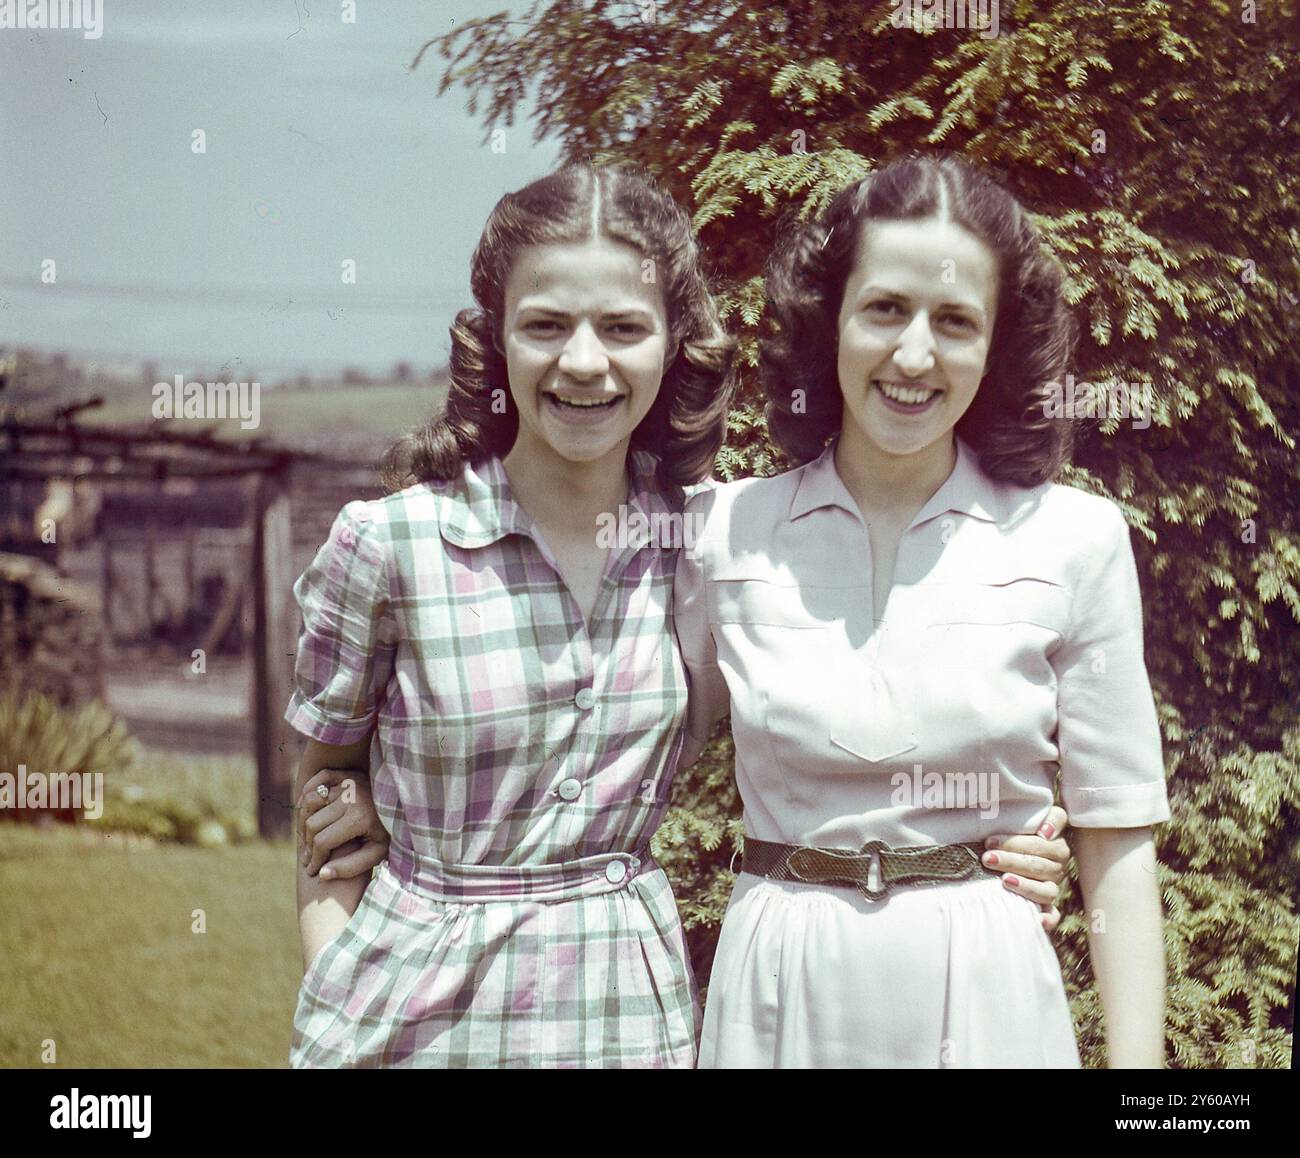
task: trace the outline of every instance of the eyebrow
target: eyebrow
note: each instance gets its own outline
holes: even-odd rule
[[[630,307],[622,309],[604,312],[599,315],[601,319],[606,321],[625,319],[653,320],[653,313],[643,307]],[[533,313],[551,317],[569,319],[572,315],[567,311],[537,304],[530,304],[526,300],[517,307],[517,313]]]
[[[859,297],[864,300],[870,297],[881,298],[903,302],[908,302],[912,300],[909,295],[898,291],[890,290],[877,286],[867,285],[860,292]],[[939,304],[938,309],[957,309],[975,313],[982,319],[986,317],[986,313],[982,306],[971,302],[948,300]]]

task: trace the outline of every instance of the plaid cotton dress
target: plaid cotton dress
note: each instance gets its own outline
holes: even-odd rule
[[[342,1067],[692,1067],[699,1024],[696,990],[670,884],[649,856],[648,843],[664,812],[683,737],[688,682],[668,619],[677,550],[655,545],[612,548],[589,627],[536,528],[513,498],[501,460],[492,458],[449,483],[420,484],[376,501],[347,503],[313,562],[294,586],[304,619],[287,719],[297,731],[328,744],[351,744],[373,730],[370,767],[375,806],[392,839],[389,861],[379,867],[346,929],[317,953],[302,982],[294,1020],[290,1065]],[[627,513],[662,520],[681,513],[684,496],[657,488],[651,455],[632,453]]]

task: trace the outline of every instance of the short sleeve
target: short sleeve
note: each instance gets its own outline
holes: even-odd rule
[[[1051,657],[1058,685],[1058,735],[1062,802],[1073,826],[1085,828],[1138,828],[1170,819],[1158,722],[1143,653],[1141,596],[1128,528],[1117,506],[1099,502],[1095,534],[1076,526],[1077,540],[1086,544],[1074,585],[1070,622],[1064,640]]]
[[[707,513],[715,497],[710,488],[692,497],[685,509],[684,527],[701,530],[699,539],[694,533],[688,536],[678,558],[674,583],[673,614],[674,629],[688,674],[689,690],[686,744],[678,765],[684,769],[697,759],[717,722],[730,711],[730,693],[717,663],[715,643],[709,620],[704,537],[702,530],[707,520]]]
[[[294,689],[284,718],[296,731],[327,744],[342,745],[360,741],[373,727],[377,705],[392,673],[398,633],[390,608],[386,554],[379,540],[365,501],[348,502],[335,519],[328,539],[292,588],[303,617],[295,664]]]

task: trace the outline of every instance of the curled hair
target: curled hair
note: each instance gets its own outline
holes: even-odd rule
[[[1048,415],[1052,388],[1060,382],[1073,346],[1073,326],[1064,301],[1061,271],[1016,199],[981,171],[952,156],[907,158],[890,164],[836,194],[820,218],[788,227],[779,241],[767,268],[766,291],[773,328],[760,343],[760,372],[767,397],[767,418],[774,440],[799,464],[814,459],[841,427],[843,404],[838,378],[838,318],[865,224],[874,221],[948,219],[987,244],[999,262],[998,301],[985,375],[973,401],[954,429],[977,452],[982,469],[996,480],[1031,486],[1051,479],[1068,458],[1072,443],[1072,426]],[[795,389],[803,389],[802,412],[794,411]]]
[[[503,347],[506,282],[520,250],[531,245],[582,242],[600,236],[628,244],[652,261],[667,311],[669,358],[655,402],[632,434],[631,446],[656,455],[659,485],[691,484],[707,477],[722,442],[733,385],[735,342],[721,326],[686,213],[652,181],[625,169],[574,163],[501,198],[487,220],[471,262],[471,290],[476,306],[460,311],[451,327],[450,388],[443,412],[389,449],[380,467],[386,486],[392,491],[421,481],[450,480],[463,468],[509,452],[516,439],[519,417],[509,385]]]

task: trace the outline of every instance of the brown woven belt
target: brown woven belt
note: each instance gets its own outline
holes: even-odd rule
[[[869,841],[859,850],[808,847],[764,841],[746,836],[741,871],[778,880],[817,884],[840,884],[859,888],[868,901],[883,900],[894,886],[968,880],[982,873],[996,876],[997,872],[982,863],[983,842],[892,848],[880,840]],[[873,887],[870,876],[873,865],[877,865],[878,887]]]

